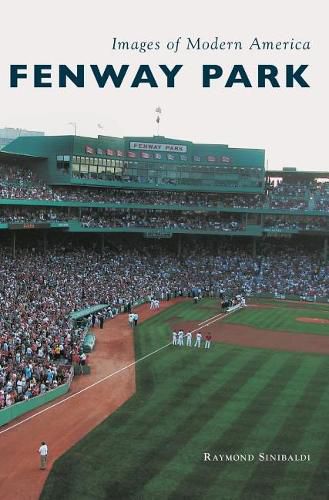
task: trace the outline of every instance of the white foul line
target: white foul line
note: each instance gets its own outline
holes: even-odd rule
[[[219,316],[221,316],[225,313],[220,313],[199,323],[198,326],[201,326],[202,324],[207,322],[215,318],[218,318],[219,320]]]
[[[21,421],[5,429],[0,431],[0,435],[5,433],[21,425],[46,412],[54,408],[63,404],[81,394],[86,391],[107,380],[129,368],[136,365],[142,361],[166,348],[173,344],[170,342],[165,345],[125,366],[113,372],[99,380],[84,388],[60,401],[53,404],[42,410],[37,412]],[[213,319],[214,317],[210,318],[205,321],[213,320],[198,328],[191,331],[192,334],[202,329],[235,312],[235,310],[225,314],[221,318]]]

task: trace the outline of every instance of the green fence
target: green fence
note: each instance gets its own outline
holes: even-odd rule
[[[16,403],[9,407],[0,410],[0,427],[19,417],[30,411],[34,410],[39,407],[48,403],[62,396],[68,392],[70,387],[73,375],[73,370],[71,370],[70,378],[68,382],[62,385],[55,389],[49,391],[42,395],[37,396],[25,401],[18,403]]]

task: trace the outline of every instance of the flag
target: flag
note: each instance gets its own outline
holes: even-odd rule
[[[129,158],[136,158],[136,153],[132,151],[128,151],[128,154],[127,154]]]
[[[226,156],[221,156],[220,161],[223,163],[227,163],[227,164],[231,163],[231,158]]]
[[[187,155],[180,155],[180,159],[183,161],[187,161]]]
[[[159,125],[160,121],[160,117],[158,114],[156,118],[156,123],[158,123]]]
[[[94,148],[93,148],[89,146],[85,146],[85,152],[89,154],[94,154],[95,152]]]
[[[147,159],[152,158],[152,155],[149,153],[142,151],[140,154],[141,157]]]
[[[162,157],[163,156],[159,153],[155,153],[154,157],[156,158],[154,159],[161,159]]]
[[[171,154],[167,154],[168,161],[169,160],[174,160],[175,158],[175,156]]]
[[[117,152],[116,152],[118,157],[122,157],[123,155],[123,151],[121,150],[117,150]]]
[[[106,155],[111,156],[113,156],[114,152],[112,149],[106,149]]]
[[[162,110],[159,106],[155,109],[156,113],[161,114],[162,112]]]
[[[216,157],[215,156],[211,156],[211,155],[207,157],[207,161],[210,162],[215,162],[216,161]]]
[[[99,123],[98,122],[97,127],[100,129],[104,129],[103,125]]]
[[[201,157],[199,156],[193,156],[193,160],[196,162],[200,162],[201,161]]]
[[[104,152],[101,148],[97,148],[97,154],[102,155],[104,154]]]

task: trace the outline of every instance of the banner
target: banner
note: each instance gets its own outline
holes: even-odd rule
[[[140,154],[141,157],[147,159],[148,159],[152,158],[152,154],[148,153],[142,151]]]
[[[162,144],[158,143],[140,142],[133,142],[133,141],[129,143],[129,149],[146,150],[154,151],[171,152],[186,153],[187,151],[187,146],[179,144]]]
[[[85,152],[88,154],[95,154],[95,150],[94,148],[89,146],[85,146]]]

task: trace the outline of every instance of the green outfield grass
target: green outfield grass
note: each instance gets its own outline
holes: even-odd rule
[[[316,318],[329,320],[329,306],[308,305],[304,307],[297,306],[292,303],[280,303],[276,302],[271,309],[270,304],[268,309],[249,307],[243,309],[227,317],[224,321],[228,323],[232,323],[241,324],[263,329],[268,329],[282,331],[323,335],[329,335],[329,324],[304,323],[297,320],[298,317]]]
[[[122,407],[56,462],[41,496],[41,500],[111,499],[162,500],[203,499],[208,500],[327,499],[328,490],[329,436],[328,428],[329,396],[328,386],[329,358],[325,356],[236,347],[219,343],[208,350],[171,346],[137,364],[137,393]],[[200,304],[181,303],[147,321],[138,328],[136,338],[136,357],[140,358],[170,341],[170,322],[173,318],[202,320],[214,315],[211,308],[216,302],[204,301]],[[204,451],[212,454],[305,453],[311,455],[311,463],[224,462],[203,462]]]

